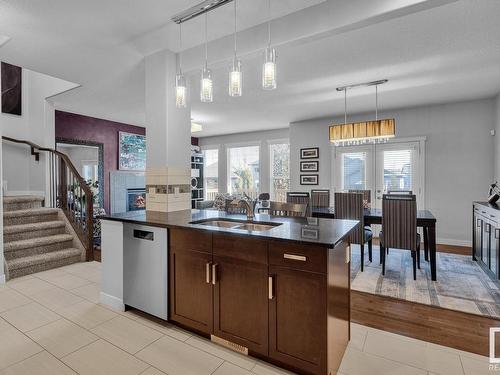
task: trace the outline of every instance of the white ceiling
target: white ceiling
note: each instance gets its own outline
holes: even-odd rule
[[[273,41],[277,44],[279,76],[278,91],[264,92],[260,89],[261,49],[265,42],[266,0],[239,0],[239,44],[244,66],[243,98],[227,97],[227,57],[231,55],[232,7],[221,7],[209,15],[210,58],[215,78],[215,103],[201,105],[197,95],[201,49],[199,44],[203,42],[202,17],[186,23],[184,28],[183,60],[190,75],[192,117],[205,126],[201,136],[286,127],[292,121],[343,113],[343,96],[334,90],[337,86],[387,77],[391,81],[379,89],[381,108],[392,108],[491,96],[500,91],[500,1],[492,0],[273,0]],[[144,56],[163,48],[179,51],[177,26],[169,21],[171,16],[199,2],[195,0],[0,0],[0,33],[12,39],[0,48],[0,59],[37,71],[81,84],[79,88],[53,98],[58,109],[145,126],[144,101]],[[349,109],[358,112],[373,108],[373,91],[362,89],[350,92]]]
[[[192,105],[192,118],[205,126],[204,130],[196,136],[205,136],[288,127],[288,123],[306,119],[340,115],[344,113],[344,93],[335,91],[335,87],[386,78],[390,81],[379,88],[379,105],[382,110],[479,98],[490,97],[500,92],[500,0],[467,0],[453,3],[299,45],[283,45],[278,50],[278,89],[269,93],[260,89],[261,56],[244,60],[244,80],[243,97],[233,99],[227,95],[227,68],[222,67],[214,71],[215,83],[214,104],[201,103],[196,95],[200,86],[197,74],[191,79]],[[348,111],[357,113],[375,110],[374,87],[353,90],[348,92]]]

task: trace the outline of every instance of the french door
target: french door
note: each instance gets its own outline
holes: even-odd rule
[[[381,144],[340,147],[334,147],[333,158],[333,191],[345,191],[350,189],[371,190],[372,207],[381,208],[383,195],[393,191],[410,191],[416,195],[418,209],[424,209],[424,182],[423,141],[411,141],[409,142],[394,142]]]

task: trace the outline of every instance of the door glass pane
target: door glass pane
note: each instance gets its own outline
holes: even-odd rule
[[[402,150],[392,150],[383,152],[384,178],[384,189],[386,192],[391,191],[405,191],[412,190],[413,182],[412,149],[404,149]]]
[[[270,144],[270,156],[271,166],[270,170],[271,174],[270,178],[271,182],[271,199],[274,201],[286,202],[286,194],[290,187],[290,147],[288,143],[283,143],[281,144]]]
[[[342,153],[342,190],[357,189],[366,189],[366,152],[357,152],[353,153]]]
[[[204,158],[204,176],[205,198],[207,200],[214,200],[219,188],[218,177],[218,149],[203,150]]]
[[[229,174],[228,189],[230,194],[246,194],[254,199],[258,197],[260,180],[259,155],[259,146],[246,146],[244,147],[234,147],[228,149],[228,176]]]

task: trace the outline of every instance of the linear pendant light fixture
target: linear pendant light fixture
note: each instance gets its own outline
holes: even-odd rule
[[[232,63],[232,68],[229,74],[229,95],[233,97],[238,97],[242,95],[242,80],[241,61],[237,57],[237,17],[236,6],[237,0],[233,0],[234,4],[234,55]]]
[[[276,89],[277,85],[276,75],[277,75],[276,57],[276,53],[275,49],[271,47],[271,0],[268,0],[268,44],[265,50],[265,58],[263,66],[262,79],[262,86],[264,90],[272,90]]]
[[[347,86],[338,87],[336,91],[344,91],[344,124],[338,124],[330,126],[329,131],[329,139],[335,146],[356,145],[368,143],[377,143],[386,142],[395,136],[395,119],[388,119],[378,120],[378,86],[387,82],[388,80],[382,80]],[[355,123],[347,123],[347,90],[366,86],[375,86],[375,120]]]
[[[213,86],[212,75],[211,71],[208,67],[208,13],[205,13],[205,62],[204,66],[202,70],[200,84],[200,98],[201,102],[209,103],[213,102]]]
[[[181,59],[181,55],[179,52],[179,69],[176,75],[175,89],[176,107],[179,108],[186,108],[187,102],[187,89],[186,80],[182,72]],[[182,24],[179,24],[179,31],[180,49],[182,49]]]

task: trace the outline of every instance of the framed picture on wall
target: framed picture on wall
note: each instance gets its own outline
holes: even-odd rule
[[[301,161],[300,164],[300,172],[319,172],[319,161]]]
[[[144,171],[146,167],[146,139],[144,135],[142,135],[124,132],[119,132],[119,154],[118,156],[119,170],[132,171]]]
[[[20,116],[22,115],[22,68],[1,61],[1,93],[2,113]]]
[[[304,148],[300,149],[300,158],[303,159],[312,159],[319,158],[319,148],[317,147],[313,148]]]
[[[300,175],[300,184],[303,185],[318,185],[319,181],[319,175],[315,174],[313,175]]]

